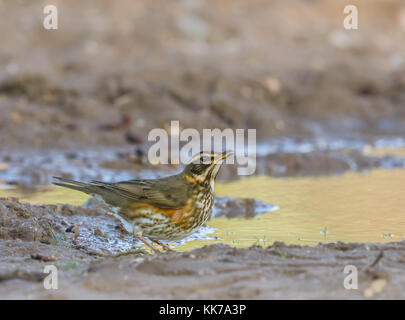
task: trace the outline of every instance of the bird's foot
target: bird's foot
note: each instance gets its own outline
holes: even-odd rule
[[[134,232],[133,234],[134,238],[138,239],[139,240],[143,243],[155,253],[159,253],[161,252],[152,245],[141,235]]]
[[[167,245],[157,240],[155,240],[151,239],[151,241],[159,245],[165,250],[168,252],[177,252],[171,248]]]

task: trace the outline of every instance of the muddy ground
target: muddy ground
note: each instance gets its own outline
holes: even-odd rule
[[[351,170],[405,167],[405,155],[377,153],[380,148],[404,148],[405,124],[405,6],[401,0],[352,0],[359,9],[359,30],[347,31],[342,28],[344,3],[337,1],[266,0],[155,1],[54,1],[59,11],[59,30],[47,31],[42,26],[43,1],[0,1],[1,29],[0,71],[0,185],[32,188],[49,184],[53,175],[79,179],[118,180],[164,176],[182,169],[175,166],[151,166],[147,160],[147,134],[151,128],[169,128],[170,120],[179,120],[181,128],[255,128],[260,145],[256,173],[282,177],[290,176],[336,174]],[[0,207],[0,298],[264,298],[404,298],[404,243],[374,244],[332,244],[309,247],[275,243],[267,248],[236,249],[223,245],[214,245],[183,253],[153,255],[137,251],[139,246],[119,228],[118,223],[101,207],[75,207],[68,205],[31,206],[14,199],[1,199]],[[60,290],[50,291],[42,289],[43,267],[51,262],[60,268]],[[359,290],[343,289],[343,267],[349,263],[359,268]],[[251,209],[239,204],[226,211],[224,216],[249,215]],[[225,166],[219,178],[224,181],[237,179],[235,166]],[[114,245],[131,254],[118,256]]]

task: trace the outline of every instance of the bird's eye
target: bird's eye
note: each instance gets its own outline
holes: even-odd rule
[[[210,157],[208,156],[202,156],[200,159],[201,163],[204,163],[205,164],[210,162]]]

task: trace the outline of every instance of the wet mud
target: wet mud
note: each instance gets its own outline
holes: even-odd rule
[[[57,299],[85,299],[89,298],[104,299],[185,299],[297,299],[308,298],[377,299],[403,298],[403,285],[404,242],[383,244],[368,244],[348,243],[324,244],[313,247],[288,245],[277,243],[267,247],[233,248],[226,245],[209,245],[189,252],[154,255],[146,255],[135,251],[128,255],[101,257],[60,246],[53,251],[50,247],[40,243],[2,241],[0,245],[3,252],[8,252],[7,264],[3,263],[0,268],[0,293],[3,298]],[[51,263],[59,267],[59,277],[58,290],[45,290],[42,281],[45,275],[39,271]],[[347,265],[355,266],[358,271],[358,289],[347,290],[342,286],[345,276],[344,269]],[[30,256],[33,251],[45,257],[57,255],[54,262],[45,262]]]

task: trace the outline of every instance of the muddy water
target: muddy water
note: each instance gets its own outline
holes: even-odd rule
[[[233,196],[248,196],[268,201],[280,206],[280,210],[257,217],[251,221],[226,221],[218,219],[212,221],[211,225],[219,229],[218,236],[237,245],[244,246],[254,243],[256,238],[260,242],[284,241],[288,243],[309,244],[316,244],[320,242],[342,241],[347,242],[384,242],[405,240],[405,170],[384,170],[380,169],[365,173],[349,173],[337,176],[317,178],[298,178],[272,179],[265,176],[243,180],[237,183],[220,185],[217,190],[219,194],[229,194]]]
[[[209,244],[221,242],[238,247],[246,247],[253,244],[268,245],[276,241],[291,243],[314,245],[320,242],[342,241],[347,242],[382,242],[405,240],[405,169],[389,170],[378,169],[365,173],[356,173],[352,172],[342,175],[317,178],[306,177],[302,178],[273,178],[266,176],[256,176],[229,183],[217,183],[216,194],[220,196],[243,197],[250,197],[277,205],[281,209],[248,219],[215,218],[208,223],[213,233],[200,240],[186,242],[179,247],[183,251]],[[33,203],[69,203],[79,206],[89,198],[85,194],[51,186],[34,191],[18,189],[0,189],[0,196],[17,196],[22,201]]]

